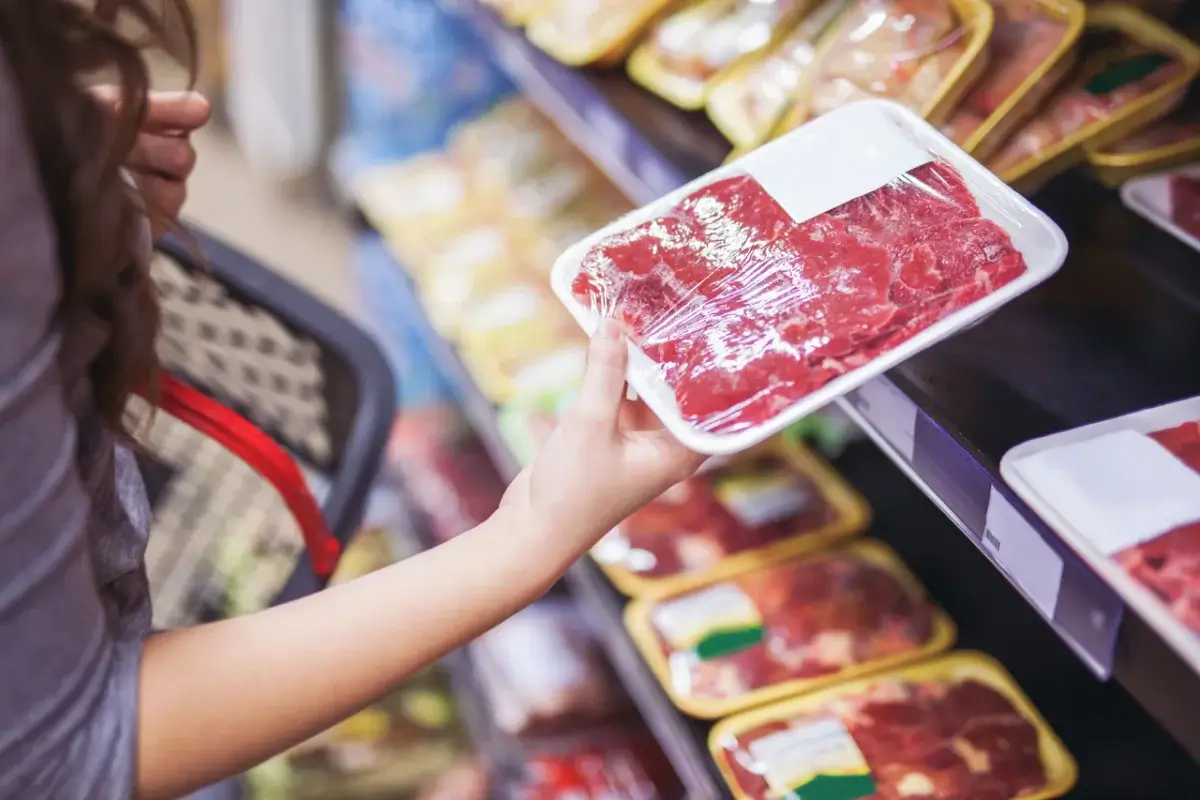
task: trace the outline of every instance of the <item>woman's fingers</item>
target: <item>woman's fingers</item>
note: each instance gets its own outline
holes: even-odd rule
[[[131,169],[154,175],[181,180],[189,176],[196,163],[195,149],[187,138],[143,133],[139,137],[127,164]]]
[[[143,131],[162,134],[172,134],[187,133],[203,126],[209,121],[211,110],[208,100],[202,95],[196,92],[183,91],[169,92],[150,92],[148,100],[147,115],[143,127]]]
[[[602,320],[600,328],[590,341],[587,357],[587,365],[582,384],[568,413],[581,422],[591,425],[603,425],[615,429],[624,395],[625,375],[628,357],[628,352],[623,333],[619,326],[611,320]]]

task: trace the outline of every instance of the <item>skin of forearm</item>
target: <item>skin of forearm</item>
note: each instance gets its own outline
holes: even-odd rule
[[[160,634],[146,641],[141,672],[139,727],[138,795],[144,798],[176,797],[241,771],[316,734],[374,701],[412,674],[539,598],[584,550],[583,537],[543,530],[523,513],[504,506],[484,524],[443,545],[356,580],[291,603],[248,616]]]

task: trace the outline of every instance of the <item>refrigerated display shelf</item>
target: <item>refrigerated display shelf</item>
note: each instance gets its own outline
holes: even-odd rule
[[[999,463],[1006,450],[1028,439],[1200,393],[1200,361],[1188,358],[1200,340],[1200,280],[1191,251],[1122,207],[1118,197],[1077,170],[1050,183],[1033,198],[1065,230],[1074,248],[1060,275],[978,325],[850,393],[840,402],[884,451],[981,551],[1088,667],[1100,678],[1115,677],[1199,759],[1200,722],[1181,709],[1200,707],[1200,668],[1169,646],[1183,626],[1144,619],[1126,611],[1124,600],[1009,490],[1000,477]],[[635,202],[646,202],[720,164],[728,149],[702,115],[677,111],[616,73],[573,69],[552,61],[477,0],[442,0],[445,7],[471,21],[497,62],[536,105]]]

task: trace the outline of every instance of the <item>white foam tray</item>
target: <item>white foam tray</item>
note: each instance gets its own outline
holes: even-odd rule
[[[1120,192],[1123,203],[1136,213],[1200,252],[1200,239],[1185,230],[1172,220],[1169,192],[1169,174],[1157,174],[1137,178],[1122,185]],[[1186,174],[1200,176],[1200,167],[1194,167],[1180,171]]]

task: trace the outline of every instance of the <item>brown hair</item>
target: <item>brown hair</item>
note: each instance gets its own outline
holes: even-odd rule
[[[160,320],[155,292],[142,253],[144,216],[161,217],[159,210],[148,207],[122,171],[144,121],[150,80],[142,52],[150,46],[168,47],[168,32],[180,32],[187,65],[194,73],[195,33],[186,0],[162,0],[156,5],[146,0],[0,0],[0,41],[21,94],[27,134],[32,144],[56,234],[62,286],[60,318],[64,334],[64,378],[72,397],[84,390],[101,417],[116,430],[123,431],[126,405],[132,392],[153,385],[157,364],[154,348]],[[98,79],[117,83],[121,98],[115,113],[102,107],[86,88]],[[79,347],[89,348],[87,353],[71,352]]]

